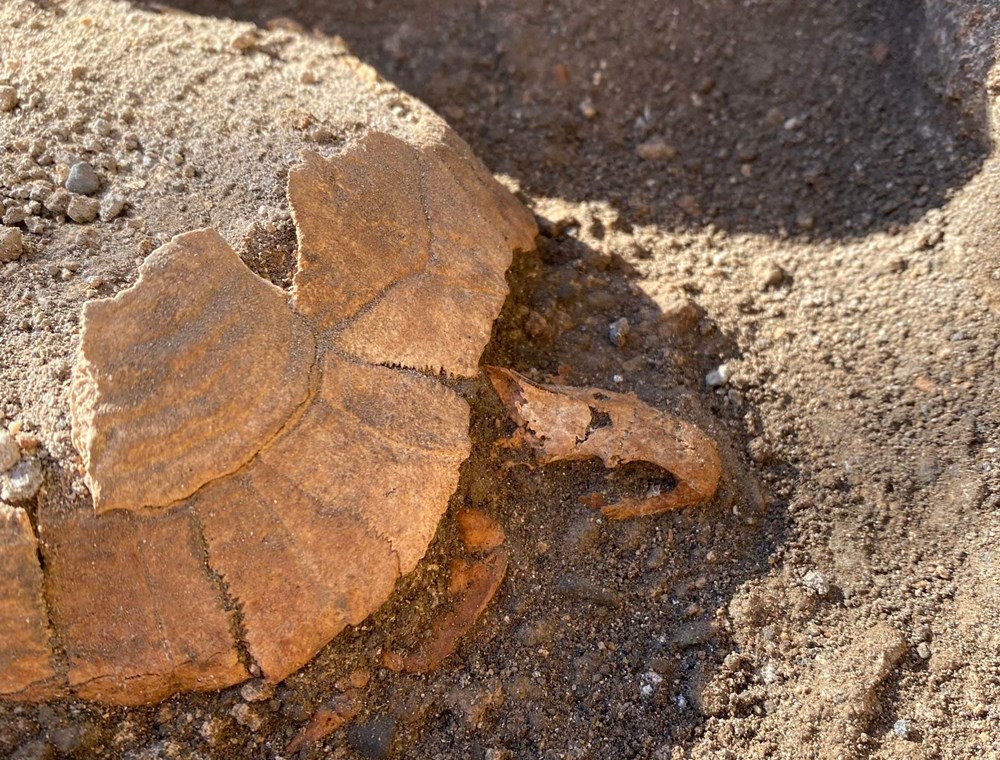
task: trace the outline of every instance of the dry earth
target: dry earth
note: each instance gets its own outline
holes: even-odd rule
[[[172,0],[174,9],[335,33],[378,71],[443,114],[491,168],[515,182],[542,222],[538,253],[521,257],[508,277],[513,289],[485,359],[542,379],[625,390],[701,425],[722,445],[727,474],[722,494],[708,507],[622,524],[605,523],[579,500],[597,490],[636,487],[642,473],[615,479],[593,465],[503,466],[514,457],[494,444],[510,427],[486,383],[469,384],[475,448],[452,506],[478,505],[506,525],[510,567],[499,596],[455,657],[429,678],[404,677],[379,668],[382,649],[414,647],[432,619],[457,543],[455,526],[446,519],[427,558],[383,610],[342,637],[272,694],[229,692],[170,700],[156,708],[125,711],[75,702],[0,708],[0,754],[13,757],[286,758],[285,747],[317,708],[364,682],[360,712],[350,725],[300,752],[301,757],[528,758],[1000,758],[1000,434],[1000,259],[1000,162],[995,154],[1000,80],[993,67],[1000,12],[992,2],[734,2],[392,3]],[[150,183],[148,203],[160,209],[126,253],[98,249],[84,259],[87,235],[25,233],[31,292],[5,296],[2,346],[28,344],[29,363],[0,365],[4,422],[36,433],[49,463],[72,456],[45,399],[65,376],[30,339],[65,316],[46,296],[46,284],[82,278],[64,262],[112,263],[98,287],[118,289],[134,278],[134,260],[170,233],[169,210],[205,191],[172,156],[198,148],[205,184],[226,173],[236,145],[215,145],[178,99],[149,130],[129,181]],[[271,214],[244,243],[244,256],[281,280],[282,258],[261,255],[289,244],[280,211],[281,171],[265,171],[228,191],[234,205]],[[47,85],[9,67],[13,54],[4,49],[2,77],[29,103],[36,90],[38,140],[60,102],[43,104]],[[220,78],[217,118],[238,112],[241,82]],[[69,142],[102,137],[101,113],[76,114],[83,97],[66,111],[84,122]],[[250,233],[220,204],[204,213],[234,241]],[[262,167],[278,167],[298,145],[289,138],[279,150],[263,139]],[[4,168],[32,154],[30,142],[5,146]],[[261,69],[293,52],[247,50]],[[627,318],[629,335],[613,343],[608,327]],[[173,54],[196,65],[200,51],[180,47]],[[72,325],[54,334],[69,346]],[[24,277],[7,265],[0,278]]]

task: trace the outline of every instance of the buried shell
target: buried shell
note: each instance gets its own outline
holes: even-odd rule
[[[387,134],[371,133],[331,160],[310,153],[289,175],[288,194],[299,238],[298,265],[291,296],[255,276],[214,230],[181,234],[144,261],[137,284],[114,297],[86,304],[71,397],[73,440],[81,455],[93,501],[76,509],[42,500],[37,519],[45,562],[43,579],[31,523],[23,509],[0,514],[0,569],[16,581],[0,587],[0,697],[34,700],[71,692],[88,699],[127,704],[151,703],[177,692],[223,688],[248,678],[245,651],[270,681],[279,681],[302,666],[346,625],[359,623],[386,600],[399,576],[412,570],[427,549],[469,451],[467,403],[435,378],[437,373],[472,375],[507,292],[504,276],[513,250],[532,248],[535,228],[531,215],[491,177],[463,143],[448,131],[419,148]]]

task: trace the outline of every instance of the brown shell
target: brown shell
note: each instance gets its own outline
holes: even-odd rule
[[[43,503],[37,519],[44,541],[46,609],[34,535],[24,513],[0,514],[0,569],[17,581],[0,589],[0,628],[6,644],[0,658],[0,696],[43,698],[63,688],[89,699],[128,704],[150,703],[180,691],[218,689],[248,677],[241,645],[268,678],[277,682],[299,668],[348,624],[358,624],[387,599],[399,575],[411,571],[427,549],[469,451],[467,402],[440,382],[435,372],[472,375],[506,294],[504,277],[513,249],[531,247],[535,229],[531,215],[500,187],[456,137],[418,148],[390,135],[372,133],[330,160],[311,153],[290,174],[288,192],[299,237],[298,268],[291,297],[251,273],[217,232],[202,230],[179,235],[144,261],[137,284],[114,297],[86,305],[71,398],[74,443],[81,453],[95,509],[70,510]],[[65,656],[64,668],[52,655],[50,625]]]

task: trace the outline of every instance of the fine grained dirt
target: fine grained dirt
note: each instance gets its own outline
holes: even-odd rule
[[[348,689],[353,670],[371,674],[352,724],[300,752],[302,757],[647,758],[955,758],[1000,756],[1000,575],[998,571],[1000,276],[1000,170],[992,146],[1000,81],[991,69],[1000,16],[992,2],[805,2],[468,3],[232,2],[173,0],[172,8],[266,24],[278,16],[345,40],[355,54],[445,116],[491,168],[512,178],[543,223],[538,253],[522,257],[508,275],[513,289],[485,359],[545,380],[634,391],[645,401],[702,425],[722,447],[727,479],[717,500],[706,508],[624,523],[602,522],[580,497],[638,484],[585,463],[533,469],[528,458],[494,445],[510,428],[495,397],[481,381],[462,388],[474,405],[474,449],[452,506],[477,505],[506,526],[510,568],[501,592],[457,654],[431,677],[404,677],[380,668],[381,650],[414,648],[444,597],[448,563],[459,552],[454,522],[445,520],[427,558],[383,610],[330,645],[310,666],[258,702],[236,689],[127,712],[78,703],[0,707],[0,754],[27,757],[278,757],[315,710]],[[288,270],[266,250],[289,248],[279,222],[247,241],[243,254],[280,282]],[[45,318],[30,300],[12,305],[0,329],[5,345],[22,321]],[[635,148],[657,134],[674,149],[673,159],[642,160]],[[609,341],[608,325],[625,316],[631,329],[621,349]],[[28,371],[20,393],[45,394],[42,374]],[[728,381],[709,387],[704,378],[724,363]],[[260,182],[273,201],[280,177]],[[8,406],[8,425],[26,415]]]

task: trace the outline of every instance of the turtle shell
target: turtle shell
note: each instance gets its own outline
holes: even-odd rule
[[[445,129],[437,138],[417,144],[373,131],[329,159],[310,152],[288,174],[288,196],[298,236],[297,269],[290,294],[256,276],[214,229],[179,234],[144,260],[137,283],[113,297],[86,302],[71,391],[72,440],[81,457],[94,509],[40,508],[37,524],[45,539],[44,580],[24,510],[0,514],[0,564],[15,581],[0,588],[0,624],[6,646],[0,658],[0,695],[39,699],[67,689],[84,698],[127,704],[154,702],[176,692],[222,688],[244,680],[252,663],[274,682],[296,671],[346,626],[359,623],[387,599],[400,575],[410,572],[427,550],[469,452],[467,403],[439,378],[473,375],[507,291],[504,276],[514,250],[532,248],[535,228],[531,215],[495,181],[458,138]],[[66,662],[53,658],[53,632]]]

